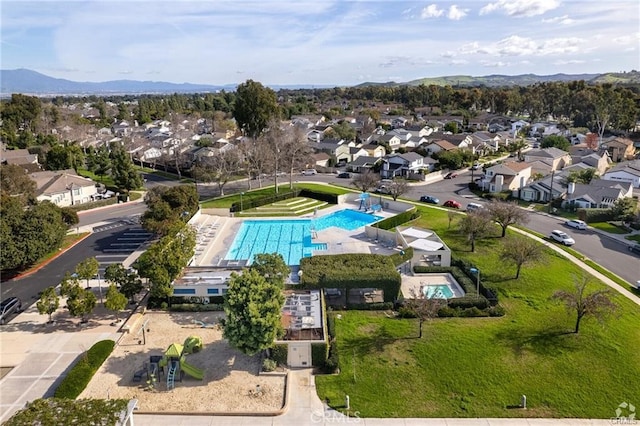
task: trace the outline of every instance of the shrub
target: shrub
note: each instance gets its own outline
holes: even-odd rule
[[[472,296],[467,296],[459,298],[450,299],[448,302],[448,306],[455,309],[456,308],[466,309],[474,307],[481,310],[488,308],[488,301],[484,298],[481,297],[479,298],[474,295]]]
[[[63,380],[55,391],[54,396],[58,398],[76,399],[85,388],[97,370],[112,352],[116,342],[109,340],[103,340],[95,344],[86,352],[81,357],[77,364],[70,370],[68,375]]]
[[[327,317],[327,328],[328,334],[330,338],[334,338],[336,337],[335,330],[335,315],[330,313]]]
[[[325,373],[332,374],[339,372],[339,359],[337,347],[337,343],[335,339],[333,339],[330,344],[329,351],[329,356],[324,364],[324,369]]]
[[[274,359],[264,358],[262,366],[262,370],[265,372],[271,372],[276,370],[278,364]]]
[[[398,310],[398,317],[401,318],[406,318],[410,319],[413,318],[417,318],[415,312],[411,309],[405,306],[401,306]]]
[[[494,317],[500,317],[505,315],[506,313],[505,309],[501,306],[500,305],[496,305],[491,307],[487,309],[489,316]]]
[[[606,222],[607,221],[614,220],[613,213],[611,209],[598,208],[593,208],[588,209],[584,208],[580,208],[577,210],[577,214],[580,219],[588,223]]]
[[[287,365],[288,351],[288,346],[285,344],[275,344],[270,350],[270,359],[274,360],[277,364],[283,366]]]
[[[409,221],[417,219],[420,215],[415,206],[411,209],[406,211],[399,214],[382,220],[372,226],[376,227],[380,229],[388,230],[392,229]]]
[[[445,307],[441,307],[438,311],[438,317],[453,317],[458,316],[458,314],[457,310],[452,308],[448,306],[443,306]]]
[[[474,306],[475,307],[467,308],[469,309],[464,309],[461,311],[459,316],[464,317],[486,317],[490,315],[485,311],[481,310]]]
[[[326,361],[328,357],[328,352],[329,346],[324,342],[320,343],[311,343],[312,364],[313,366],[320,367],[324,366]]]
[[[393,302],[383,302],[379,303],[370,303],[356,304],[352,304],[348,305],[348,309],[353,310],[389,310],[393,309]]]
[[[172,304],[170,310],[177,312],[202,312],[221,311],[225,310],[222,304],[208,303],[210,304],[204,304],[184,303],[181,304]]]

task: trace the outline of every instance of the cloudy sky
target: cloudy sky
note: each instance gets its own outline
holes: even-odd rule
[[[34,2],[3,0],[0,6],[1,69],[27,68],[55,77],[79,81],[101,81],[123,79],[219,84],[237,83],[253,79],[268,85],[300,84],[317,85],[352,85],[367,81],[408,81],[419,78],[452,75],[595,73],[640,69],[640,2],[635,0],[485,0],[408,2],[392,0],[261,0],[140,1],[44,0]]]

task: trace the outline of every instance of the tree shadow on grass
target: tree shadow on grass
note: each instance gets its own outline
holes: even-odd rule
[[[552,326],[548,328],[539,330],[525,330],[511,329],[498,331],[494,337],[499,343],[510,347],[516,356],[522,356],[529,352],[540,355],[550,355],[554,356],[573,351],[579,350],[582,346],[578,335],[567,329],[557,326]]]
[[[401,338],[396,337],[391,334],[383,322],[378,328],[370,333],[351,338],[345,339],[343,347],[344,351],[353,352],[360,357],[368,354],[384,352],[386,346],[395,342]]]

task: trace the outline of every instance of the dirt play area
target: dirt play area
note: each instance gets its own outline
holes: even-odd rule
[[[114,398],[137,399],[139,410],[145,412],[239,412],[253,413],[277,411],[284,405],[285,374],[260,374],[260,356],[248,357],[230,346],[222,337],[222,331],[218,324],[223,312],[181,313],[161,313],[147,312],[120,342],[79,398]],[[153,355],[162,356],[167,348],[174,343],[183,344],[188,336],[199,336],[203,343],[202,351],[186,355],[186,362],[204,371],[203,381],[186,375],[182,382],[176,381],[174,389],[167,391],[167,368],[158,379],[154,387],[150,387],[147,382],[147,375],[143,373],[141,381],[134,382],[134,376]],[[144,336],[140,331],[141,326],[146,321]],[[142,339],[147,343],[141,344]]]

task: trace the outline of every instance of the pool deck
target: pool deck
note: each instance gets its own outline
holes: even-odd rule
[[[202,214],[194,225],[197,231],[197,238],[195,259],[191,266],[219,266],[231,247],[243,220],[311,219],[327,215],[340,210],[349,209],[358,210],[358,203],[346,203],[319,210],[315,216],[313,212],[297,217],[246,217],[242,218],[217,216]],[[313,255],[325,255],[349,253],[368,253],[388,255],[397,252],[397,249],[389,248],[375,242],[366,237],[363,227],[350,231],[339,228],[332,227],[321,231],[317,231],[313,243],[327,243],[327,250],[317,251]],[[375,212],[376,216],[389,217],[398,213],[391,211]]]

